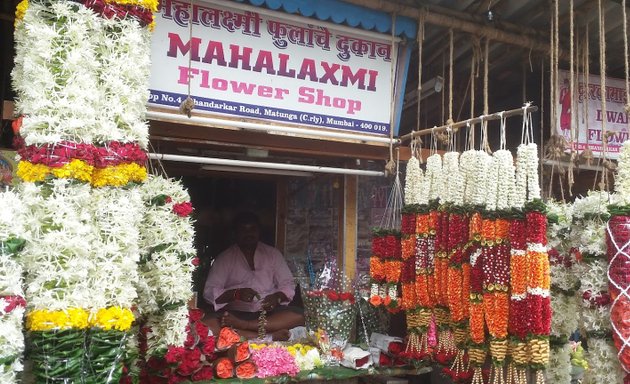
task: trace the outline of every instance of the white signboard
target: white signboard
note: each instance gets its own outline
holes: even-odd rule
[[[574,145],[574,149],[581,151],[588,147],[596,157],[602,157],[602,126],[605,118],[606,132],[613,132],[608,141],[608,158],[614,159],[618,157],[621,144],[629,138],[628,116],[624,109],[626,102],[625,84],[622,79],[606,78],[606,89],[603,93],[606,97],[606,114],[602,112],[600,76],[589,75],[588,85],[584,84],[582,75],[576,83],[577,100],[576,111],[571,110],[571,96],[569,90],[570,79],[568,71],[560,71],[558,85],[559,99],[557,118],[557,134],[564,136],[570,142],[570,128],[572,123],[578,127],[578,138]],[[588,111],[588,119],[586,116],[585,107]],[[572,117],[573,112],[577,114]]]
[[[190,80],[190,91],[196,103],[195,112],[218,114],[320,127],[341,129],[374,134],[389,134],[392,85],[392,59],[396,54],[396,46],[393,50],[390,36],[357,30],[299,17],[233,3],[214,1],[194,1],[191,12],[189,0],[161,0],[160,12],[155,15],[156,26],[152,39],[152,70],[150,82],[150,106],[178,106],[187,97]],[[192,39],[188,24],[192,22]]]

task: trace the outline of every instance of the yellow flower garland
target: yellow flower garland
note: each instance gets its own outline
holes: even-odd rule
[[[138,6],[146,8],[152,11],[153,12],[157,12],[158,0],[106,0],[107,3],[113,3],[117,4],[124,5]]]
[[[50,167],[43,164],[34,164],[27,161],[21,161],[18,163],[16,175],[26,182],[40,182],[45,180],[47,176],[51,175],[57,178],[70,178],[85,182],[91,183],[94,187],[113,186],[123,186],[131,182],[143,182],[147,176],[147,172],[146,168],[136,163],[126,163],[104,168],[96,168],[81,160],[75,159],[61,167]]]
[[[107,308],[99,309],[95,315],[91,315],[89,311],[81,308],[71,308],[61,311],[38,310],[28,313],[26,317],[26,327],[31,331],[42,331],[72,329],[85,329],[92,327],[108,330],[115,329],[121,331],[129,330],[135,318],[132,312],[128,309],[116,306]]]

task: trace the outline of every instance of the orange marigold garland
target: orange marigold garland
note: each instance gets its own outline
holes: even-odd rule
[[[549,258],[546,246],[547,242],[546,233],[547,218],[544,212],[544,204],[539,201],[530,202],[526,214],[527,236],[527,249],[528,271],[529,275],[527,291],[527,309],[530,315],[530,336],[528,343],[529,366],[534,370],[537,384],[544,383],[543,370],[548,363],[550,350],[549,339],[551,324],[550,281],[550,271]]]
[[[384,305],[389,311],[394,312],[399,309],[400,301],[398,285],[399,285],[402,266],[402,257],[401,238],[400,233],[394,230],[375,229],[373,234],[372,243],[372,256],[370,260],[370,275],[372,279],[370,298],[369,302],[375,306]]]
[[[515,384],[527,384],[526,370],[528,362],[527,341],[527,336],[529,331],[530,315],[527,306],[527,290],[529,277],[528,270],[526,221],[521,218],[516,218],[511,220],[510,225],[510,243],[511,247],[510,270],[510,284],[511,288],[509,321],[508,328],[510,339],[510,349],[511,363],[508,369],[508,380]]]
[[[492,373],[493,383],[499,384],[504,382],[503,373],[503,367],[507,353],[508,342],[507,337],[508,329],[509,303],[508,288],[509,290],[510,258],[509,233],[509,221],[503,217],[495,219],[484,219],[482,226],[482,261],[484,278],[483,283],[483,304],[487,328],[491,337],[490,342],[490,352],[493,362]]]
[[[473,373],[472,384],[483,384],[482,368],[486,359],[487,350],[485,336],[484,310],[483,303],[483,280],[482,249],[480,243],[482,236],[482,219],[480,213],[476,212],[472,214],[470,221],[470,234],[469,238],[475,247],[471,252],[470,257],[470,280],[469,322],[470,334],[469,359]]]

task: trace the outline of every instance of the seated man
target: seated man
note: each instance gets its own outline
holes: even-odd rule
[[[214,307],[214,312],[207,315],[204,321],[217,336],[222,325],[232,326],[243,336],[255,339],[258,335],[258,318],[262,310],[266,310],[266,332],[272,336],[273,340],[288,340],[290,336],[290,329],[304,324],[304,315],[298,310],[287,306],[295,294],[295,285],[293,276],[280,251],[259,241],[260,233],[260,226],[257,216],[251,213],[242,213],[235,218],[234,227],[236,238],[236,243],[220,254],[209,271],[204,290],[204,299]]]

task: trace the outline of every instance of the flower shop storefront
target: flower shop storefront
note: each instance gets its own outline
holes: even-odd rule
[[[627,58],[625,82],[606,82],[606,8],[599,2],[600,85],[589,79],[588,28],[574,30],[574,8],[584,10],[588,2],[569,2],[570,58],[566,73],[557,66],[566,54],[558,42],[562,10],[553,2],[551,48],[530,30],[497,23],[489,6],[481,26],[438,7],[417,9],[401,3],[349,0],[22,0],[15,8],[15,57],[10,82],[16,95],[10,136],[16,159],[14,183],[0,191],[0,383],[86,383],[275,382],[326,380],[370,382],[394,375],[415,383],[432,371],[432,382],[487,384],[570,383],[573,375],[591,383],[628,383],[630,370],[629,305],[630,142],[625,142],[627,118],[612,108],[626,108],[630,85]],[[250,340],[224,324],[212,335],[200,293],[214,257],[228,245],[229,222],[242,209],[260,214],[263,241],[281,250],[299,288],[305,326],[292,329],[288,341],[271,341],[266,310],[250,323]],[[489,36],[502,44],[513,43],[549,55],[551,89],[545,94],[545,61],[540,72],[540,104],[526,102],[492,114],[489,104],[512,105],[517,98],[489,97],[492,50]],[[572,163],[564,171],[570,195],[575,168],[599,155],[599,189],[565,203],[553,200],[555,173],[544,164]],[[587,126],[571,125],[573,105],[588,97],[592,112],[581,106]],[[483,77],[483,115],[475,117],[475,79]],[[475,35],[465,65],[458,32]],[[420,102],[442,91],[442,106],[421,111]],[[546,100],[552,107],[548,121],[534,115]],[[494,51],[498,66],[513,63],[512,55]],[[548,122],[560,136],[548,141],[542,129]],[[471,118],[459,121],[457,117],[469,100]],[[501,2],[506,15],[523,2]],[[464,70],[468,84],[458,88],[455,79]],[[418,64],[416,85],[408,69]],[[422,129],[431,120],[443,125]],[[423,68],[433,80],[423,83]],[[617,162],[606,158],[613,147]]]

